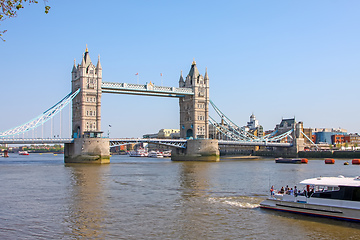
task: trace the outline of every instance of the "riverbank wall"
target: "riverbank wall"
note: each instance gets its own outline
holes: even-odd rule
[[[346,158],[344,159],[351,158],[360,158],[360,151],[303,151],[298,153],[298,157],[303,158]]]

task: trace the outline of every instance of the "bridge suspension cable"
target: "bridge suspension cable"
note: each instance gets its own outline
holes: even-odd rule
[[[77,90],[77,91],[70,93],[57,103],[37,117],[31,120],[24,124],[5,131],[0,133],[0,137],[3,137],[16,135],[27,132],[28,131],[37,127],[44,124],[46,122],[51,119],[73,100],[75,97],[80,91],[80,89]]]
[[[241,135],[239,134],[235,134],[234,132],[230,131],[220,124],[215,121],[210,115],[209,117],[209,123],[213,125],[221,134],[232,140],[237,141],[246,141],[247,139]]]
[[[312,141],[312,139],[310,139],[302,130],[301,132],[303,135],[304,136],[309,140],[312,144],[313,145],[318,149],[319,149],[319,146]]]
[[[229,118],[210,100],[209,102],[215,111],[220,117],[225,124],[220,124],[216,122],[213,118],[209,116],[209,123],[213,125],[220,133],[234,141],[255,142],[277,142],[283,139],[288,137],[292,138],[291,134],[293,133],[293,129],[278,135],[278,130],[276,130],[270,134],[265,136],[261,137],[256,136],[244,130],[237,125]]]
[[[243,138],[248,140],[251,141],[260,141],[260,138],[242,129],[237,125],[220,110],[211,100],[209,101],[215,111],[220,117],[229,127],[230,129]]]

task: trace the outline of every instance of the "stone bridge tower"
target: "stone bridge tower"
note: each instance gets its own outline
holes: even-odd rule
[[[209,135],[209,78],[206,70],[204,77],[198,71],[195,60],[193,62],[190,70],[185,80],[185,82],[181,73],[179,82],[179,87],[192,88],[194,93],[192,96],[186,96],[179,99],[180,113],[180,137],[188,139],[186,149],[175,149],[172,153],[172,160],[191,161],[219,161],[219,153],[218,140],[208,139]]]
[[[73,113],[72,120],[72,136],[74,139],[74,143],[66,143],[64,147],[64,159],[65,163],[96,163],[101,164],[110,162],[110,152],[109,139],[101,137],[101,110],[102,78],[102,69],[99,58],[96,67],[91,61],[87,46],[81,63],[76,66],[74,61],[72,72],[72,91],[74,92],[80,88],[80,91],[77,96],[73,99],[72,108]]]
[[[186,96],[179,99],[180,113],[180,138],[208,139],[209,133],[209,126],[208,122],[209,118],[209,78],[206,69],[205,76],[200,75],[196,65],[196,61],[193,61],[190,71],[185,80],[185,82],[181,73],[179,82],[179,87],[192,88],[194,92],[194,96]]]
[[[102,69],[99,58],[96,67],[91,61],[87,46],[81,62],[81,63],[76,66],[74,62],[72,73],[72,93],[81,87],[80,93],[74,98],[72,105],[73,114],[72,119],[72,136],[75,138],[81,138],[84,136],[84,132],[101,132],[101,96],[102,92],[101,88],[102,80]]]

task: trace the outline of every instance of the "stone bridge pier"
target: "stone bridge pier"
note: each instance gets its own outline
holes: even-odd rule
[[[174,161],[219,161],[220,157],[218,142],[218,140],[208,139],[195,139],[191,140],[187,140],[187,148],[185,149],[180,149],[178,148],[173,150],[172,153],[171,159]]]

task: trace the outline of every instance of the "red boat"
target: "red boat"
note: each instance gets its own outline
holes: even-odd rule
[[[360,159],[353,159],[352,162],[352,164],[360,164]]]
[[[30,154],[26,151],[19,151],[19,155],[28,155]]]
[[[335,160],[330,158],[326,159],[325,160],[325,164],[334,164],[335,162]]]

